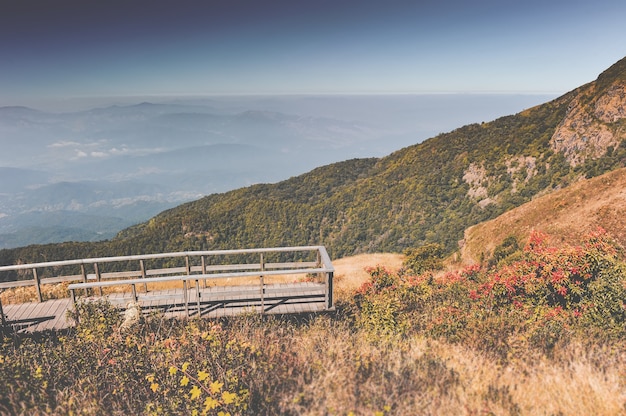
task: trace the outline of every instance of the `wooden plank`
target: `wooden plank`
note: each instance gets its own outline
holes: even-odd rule
[[[67,320],[67,313],[73,306],[69,299],[63,299],[64,302],[58,302],[58,306],[55,312],[55,316],[57,316],[54,326],[55,329],[61,329],[70,326],[71,321]]]
[[[64,276],[50,277],[41,279],[41,283],[44,284],[53,284],[66,282],[73,281],[80,281],[84,278],[83,277],[82,275],[67,275],[69,276]],[[89,275],[86,277],[89,279]]]
[[[145,272],[147,276],[158,276],[176,274],[181,274],[185,273],[186,275],[187,268],[183,266],[183,267],[170,268],[156,269],[149,269]]]
[[[318,268],[320,267],[317,262],[291,262],[287,263],[265,263],[265,269],[287,269],[308,268]]]
[[[69,299],[56,299],[58,300],[48,301],[50,304],[43,317],[49,316],[53,318],[40,323],[33,327],[28,329],[29,332],[33,332],[38,331],[52,329],[61,329],[69,326],[69,323],[66,319],[66,314],[70,304]]]
[[[112,286],[123,284],[142,284],[148,282],[152,282],[185,281],[208,278],[217,279],[215,278],[242,277],[255,277],[259,274],[255,272],[241,272],[239,273],[220,273],[204,275],[187,275],[154,277],[145,279],[131,279],[120,281],[94,282],[88,283],[75,283],[68,286],[69,289],[80,289],[97,287]],[[293,274],[294,270],[274,270],[262,272],[265,275],[278,275]],[[315,273],[325,271],[322,269],[302,269],[297,271],[297,273]]]
[[[27,280],[9,281],[0,283],[0,289],[5,289],[21,287],[30,286],[35,286],[35,282],[32,278]]]
[[[27,264],[6,266],[0,266],[0,271],[19,270],[44,267],[51,267],[71,265],[78,265],[98,263],[103,263],[140,260],[171,258],[191,256],[191,257],[204,256],[216,256],[243,254],[266,253],[305,252],[318,252],[323,264],[332,268],[328,255],[324,246],[300,246],[298,247],[283,247],[265,248],[226,250],[198,251],[192,251],[138,255],[80,259],[56,261]]]
[[[23,304],[6,304],[2,307],[4,307],[4,312],[7,318],[10,324],[10,321],[19,320],[24,312],[23,311],[28,307],[28,303]]]
[[[69,304],[69,299],[62,299],[60,300],[50,300],[43,303],[28,303],[17,305],[11,305],[10,311],[10,315],[8,324],[20,332],[32,332],[46,329],[54,327],[59,319],[65,320],[65,315],[66,305]],[[65,321],[61,326],[66,326]]]
[[[37,313],[39,317],[40,316],[45,316],[50,313],[50,309],[54,306],[56,306],[52,300],[46,300],[46,301],[39,304],[37,308],[38,309],[39,309]]]
[[[260,270],[260,265],[256,263],[252,264],[229,264],[209,265],[205,265],[205,267],[199,266],[192,266],[191,269],[192,272],[199,272],[202,274],[206,274],[207,271],[213,271],[211,272],[220,271],[227,271],[250,270]]]
[[[21,316],[20,320],[27,321],[32,320],[32,319],[37,317],[39,312],[40,307],[40,303],[31,303],[33,302],[26,304],[27,305],[24,309]]]
[[[132,277],[142,277],[142,273],[140,269],[139,271],[135,271],[113,272],[108,272],[100,273],[101,279],[116,279]],[[95,279],[95,275],[93,275],[94,277]]]

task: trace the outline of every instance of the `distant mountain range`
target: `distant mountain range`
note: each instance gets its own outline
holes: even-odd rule
[[[506,113],[508,107],[520,109],[539,102],[539,96],[443,95],[439,96],[340,96],[232,97],[110,106],[69,113],[50,113],[23,107],[0,107],[0,140],[3,150],[0,154],[0,247],[67,241],[91,241],[110,238],[123,228],[146,220],[167,208],[211,194],[223,192],[258,183],[273,183],[305,172],[318,166],[356,157],[381,156],[477,118],[487,120]],[[87,221],[75,221],[80,214],[93,220],[93,226]]]

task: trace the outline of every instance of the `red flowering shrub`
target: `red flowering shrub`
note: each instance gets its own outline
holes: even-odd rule
[[[491,301],[494,305],[501,306],[510,305],[517,308],[539,311],[548,319],[554,316],[556,310],[574,318],[580,318],[591,308],[603,308],[612,310],[611,319],[624,320],[625,309],[617,307],[616,298],[613,305],[607,304],[605,295],[598,299],[600,286],[604,292],[609,291],[616,297],[624,296],[624,274],[620,271],[618,255],[621,249],[608,235],[603,229],[597,229],[579,246],[564,245],[560,247],[551,247],[546,244],[547,236],[537,232],[532,233],[524,250],[522,259],[506,266],[489,270],[486,281],[480,287],[477,293]],[[597,303],[602,300],[602,306]]]
[[[626,267],[621,259],[622,249],[603,229],[592,232],[579,246],[564,244],[558,247],[547,245],[547,235],[533,231],[526,245],[513,261],[494,264],[490,267],[472,265],[461,271],[438,274],[427,272],[417,276],[404,274],[402,270],[395,273],[380,267],[370,269],[371,280],[360,289],[358,296],[359,322],[370,329],[383,332],[418,331],[433,337],[443,337],[451,341],[471,339],[477,344],[501,350],[508,334],[524,332],[523,338],[544,349],[553,347],[558,340],[577,331],[594,331],[608,337],[617,337],[626,335]]]
[[[379,265],[375,267],[366,268],[367,273],[370,274],[370,281],[365,283],[358,289],[358,293],[366,294],[367,293],[379,293],[387,289],[394,289],[400,281],[397,275],[382,266]]]

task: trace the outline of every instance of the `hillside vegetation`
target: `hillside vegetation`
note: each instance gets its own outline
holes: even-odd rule
[[[626,345],[626,287],[623,248],[603,230],[596,230],[575,244],[550,245],[546,234],[536,233],[496,264],[473,265],[452,273],[427,270],[417,275],[405,267],[396,270],[381,266],[368,267],[369,279],[357,290],[341,295],[335,314],[312,316],[243,316],[219,321],[197,318],[181,321],[151,314],[132,327],[123,326],[120,314],[104,301],[79,304],[81,322],[69,331],[44,333],[32,336],[0,332],[0,414],[166,415],[171,414],[225,415],[434,415],[443,414],[466,415],[615,415],[626,414]]]

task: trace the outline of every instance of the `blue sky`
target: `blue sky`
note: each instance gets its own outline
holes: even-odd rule
[[[0,105],[26,105],[37,107],[40,103],[77,97],[159,96],[246,94],[375,94],[459,92],[529,93],[563,93],[595,79],[600,72],[626,55],[626,3],[622,0],[569,1],[533,0],[466,1],[270,0],[119,0],[97,1],[75,0],[0,0]]]

